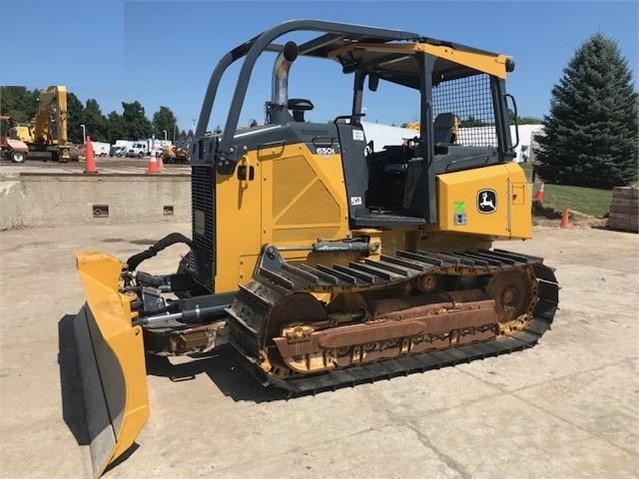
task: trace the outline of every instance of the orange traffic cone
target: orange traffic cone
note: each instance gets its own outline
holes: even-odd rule
[[[147,170],[147,173],[155,174],[160,172],[158,165],[157,160],[154,156],[151,156],[149,162]]]
[[[160,171],[164,171],[163,155],[162,157],[161,153],[158,157],[157,155],[159,168]]]
[[[543,202],[544,194],[544,183],[542,182],[539,188],[536,193],[535,197],[535,201],[540,203]]]
[[[568,228],[570,227],[569,218],[569,211],[566,207],[566,209],[564,209],[562,217],[560,224],[560,228]]]
[[[94,152],[90,136],[86,136],[85,153],[85,168],[84,173],[91,173],[89,174],[97,173],[94,156]]]

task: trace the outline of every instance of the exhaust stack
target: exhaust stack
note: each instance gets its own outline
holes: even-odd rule
[[[288,41],[285,45],[283,49],[278,55],[275,62],[273,71],[272,94],[271,101],[268,107],[268,111],[269,123],[286,124],[289,120],[289,116],[287,111],[288,103],[288,81],[291,64],[295,61],[298,55],[299,51],[297,44],[292,41]]]

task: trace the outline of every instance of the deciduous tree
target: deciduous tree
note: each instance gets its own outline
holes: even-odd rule
[[[23,86],[5,86],[0,88],[0,114],[11,117],[15,122],[22,123],[28,123],[36,115],[38,104],[38,100],[40,93],[38,89],[30,90]]]
[[[83,141],[83,132],[81,126],[84,120],[84,106],[82,103],[73,92],[68,92],[67,97],[67,107],[68,127],[67,132],[68,140],[72,143],[81,144]]]
[[[122,120],[122,125],[125,137],[130,140],[146,139],[150,137],[152,132],[152,127],[151,123],[146,116],[144,108],[138,101],[131,102],[133,103],[122,102],[123,109]]]
[[[110,144],[114,144],[118,140],[122,140],[126,139],[126,133],[124,128],[122,116],[115,111],[111,111],[107,116],[106,120],[109,139]]]
[[[156,138],[163,140],[165,137],[164,131],[166,131],[167,139],[172,139],[176,130],[177,118],[169,107],[161,106],[158,111],[154,113],[152,122],[153,132]]]
[[[91,98],[87,100],[83,116],[83,124],[85,125],[86,131],[93,141],[97,141],[104,142],[109,141],[109,138],[106,119],[102,114],[97,100]]]

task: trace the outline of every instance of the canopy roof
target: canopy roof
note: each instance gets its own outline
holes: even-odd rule
[[[424,37],[409,39],[404,34],[395,40],[389,40],[387,36],[349,35],[332,33],[322,35],[300,46],[300,54],[306,56],[336,59],[342,66],[345,73],[351,73],[358,70],[376,74],[382,79],[414,88],[419,89],[420,67],[415,54],[421,52],[437,57],[433,68],[435,82],[464,77],[480,73],[486,73],[504,78],[509,60],[507,56],[451,42]]]

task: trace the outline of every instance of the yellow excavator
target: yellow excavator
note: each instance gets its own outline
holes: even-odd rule
[[[189,161],[188,154],[189,156],[189,149],[172,144],[167,144],[162,147],[162,159],[165,164],[174,163],[188,163]]]
[[[67,136],[68,128],[67,91],[66,86],[49,86],[41,91],[38,102],[38,111],[29,125],[17,125],[8,131],[11,139],[24,142],[29,148],[28,158],[36,158],[64,162],[68,162],[70,158],[70,147]]]
[[[162,155],[164,163],[188,164],[190,160],[191,147],[193,142],[193,135],[191,131],[187,136],[182,138],[178,138],[175,144],[167,144],[162,147]],[[206,132],[207,136],[211,134],[210,132]]]
[[[96,478],[131,446],[149,415],[145,360],[150,355],[202,355],[228,343],[237,349],[261,384],[301,395],[475,360],[532,347],[550,327],[558,304],[558,285],[552,270],[540,258],[492,248],[492,240],[531,238],[531,190],[521,167],[513,162],[515,145],[508,124],[508,106],[516,110],[514,99],[506,92],[506,75],[514,69],[514,61],[506,56],[405,31],[312,20],[285,21],[245,42],[223,56],[212,74],[204,98],[192,150],[192,237],[173,233],[124,262],[104,252],[86,251],[77,254],[77,266],[87,299],[74,322]],[[384,81],[419,93],[419,136],[408,144],[388,145],[377,151],[370,149],[361,123],[364,97],[375,94]],[[352,77],[352,104],[330,122],[309,122],[304,115],[315,107],[310,99],[289,98],[289,76],[297,58],[336,62],[336,73]],[[269,52],[274,56],[271,97],[266,103],[265,124],[238,129],[238,121],[256,60]],[[229,65],[241,59],[242,63],[222,134],[205,135],[221,80]],[[157,275],[139,269],[141,263],[174,243],[187,243],[191,252],[180,261],[175,274]],[[452,138],[454,128],[436,138],[435,124],[469,116],[481,119],[484,126],[462,141]],[[317,33],[305,44],[278,41],[283,35],[302,31]]]

